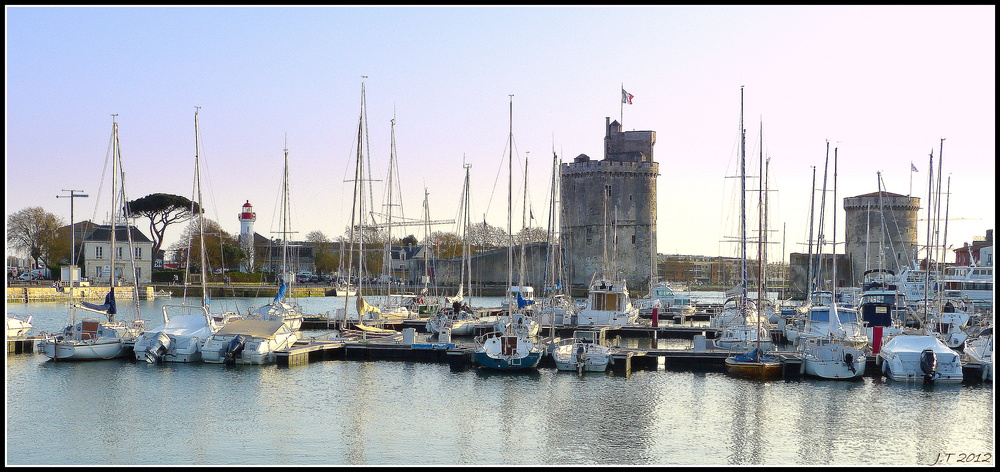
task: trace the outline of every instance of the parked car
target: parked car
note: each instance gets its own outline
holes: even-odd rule
[[[17,279],[23,281],[29,281],[37,279],[30,273],[23,273],[18,276]]]

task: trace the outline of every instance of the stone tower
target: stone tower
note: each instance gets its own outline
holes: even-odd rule
[[[594,274],[604,268],[606,261],[609,276],[625,276],[629,288],[644,290],[648,287],[652,261],[656,253],[656,180],[659,165],[653,159],[655,131],[622,131],[621,124],[606,117],[606,129],[603,160],[597,161],[584,154],[579,155],[570,163],[561,163],[561,229],[567,275],[570,283],[586,288]]]
[[[844,207],[846,214],[846,230],[845,251],[851,262],[853,286],[860,286],[863,281],[864,270],[883,268],[899,273],[904,266],[911,265],[916,258],[918,213],[920,206],[920,199],[886,192],[875,192],[853,197],[844,198]],[[880,265],[880,253],[884,262]]]

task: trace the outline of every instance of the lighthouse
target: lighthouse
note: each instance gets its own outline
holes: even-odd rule
[[[241,247],[247,256],[242,267],[242,272],[253,272],[254,264],[254,250],[253,246],[254,238],[253,224],[256,219],[256,215],[251,204],[247,200],[242,209],[239,215],[240,227],[240,241]]]

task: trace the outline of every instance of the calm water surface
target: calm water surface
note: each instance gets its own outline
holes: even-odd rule
[[[452,372],[447,364],[388,361],[326,361],[291,367],[190,364],[151,365],[119,360],[76,363],[53,362],[40,354],[8,354],[6,372],[6,464],[11,465],[483,465],[495,464],[536,465],[930,465],[995,465],[993,385],[940,385],[926,387],[869,377],[850,382],[803,379],[762,382],[730,378],[723,371],[681,370],[636,371],[631,374],[578,374],[545,368],[529,373],[500,373],[477,370]],[[57,330],[69,322],[66,305],[57,303],[8,304],[8,314],[34,314],[34,333]],[[324,313],[343,306],[343,299],[305,298],[299,300],[307,313]],[[180,300],[141,301],[141,314],[150,327],[160,324],[160,305]],[[242,309],[268,299],[214,299],[215,309]],[[691,340],[661,340],[660,347],[685,347]],[[305,331],[304,336],[324,336],[324,332]]]

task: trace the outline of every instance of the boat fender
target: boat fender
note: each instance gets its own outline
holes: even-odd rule
[[[924,381],[933,381],[936,376],[937,358],[936,353],[931,349],[924,349],[920,354],[920,368],[924,375]]]

